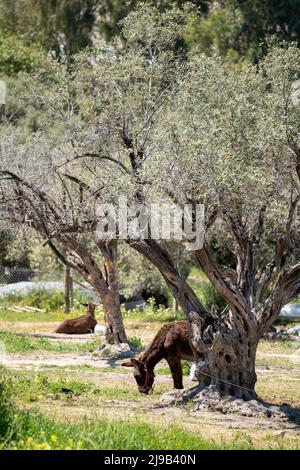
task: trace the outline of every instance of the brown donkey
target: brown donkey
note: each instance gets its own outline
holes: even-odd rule
[[[75,334],[84,334],[88,333],[93,332],[95,327],[97,324],[94,313],[96,305],[92,303],[87,304],[82,304],[87,307],[87,313],[83,316],[77,318],[69,319],[65,319],[58,327],[54,332],[56,333]]]
[[[175,389],[183,389],[181,360],[194,361],[194,356],[189,343],[188,329],[186,321],[174,321],[162,327],[156,335],[152,342],[145,352],[136,359],[131,359],[120,364],[126,367],[134,367],[133,373],[140,392],[148,394],[152,389],[155,377],[154,368],[157,363],[163,359],[167,361],[172,374]]]

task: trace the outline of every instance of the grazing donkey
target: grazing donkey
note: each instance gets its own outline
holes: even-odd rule
[[[94,313],[96,305],[92,303],[87,304],[82,304],[87,307],[87,313],[83,316],[77,318],[69,319],[65,319],[58,327],[54,332],[56,333],[75,334],[84,334],[88,333],[93,332],[95,327],[97,324]]]
[[[131,359],[120,364],[126,367],[134,367],[133,374],[138,386],[139,392],[147,394],[152,390],[155,375],[154,368],[157,363],[163,359],[167,361],[172,374],[175,389],[183,389],[181,360],[194,361],[194,356],[189,343],[188,327],[186,321],[174,321],[162,327],[156,335],[152,342],[145,352],[136,359]]]

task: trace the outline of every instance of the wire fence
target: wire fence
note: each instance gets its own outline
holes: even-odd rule
[[[25,295],[30,291],[36,289],[42,289],[48,291],[57,291],[64,292],[67,311],[72,304],[73,293],[74,289],[86,294],[92,298],[95,298],[95,292],[90,285],[81,280],[77,279],[76,273],[64,270],[52,272],[19,267],[9,267],[0,265],[0,299],[11,294],[17,293],[21,295]]]
[[[63,270],[59,271],[50,271],[36,270],[28,268],[16,267],[9,267],[0,265],[0,286],[4,286],[6,285],[25,282],[29,282],[33,283],[36,282],[40,282],[44,283],[51,282],[61,283],[64,284],[65,280],[65,273]],[[69,274],[72,278],[74,283],[82,288],[91,289],[91,286],[85,285],[84,281],[77,279],[76,273],[71,272]]]
[[[5,286],[11,284],[26,282],[37,283],[44,283],[51,282],[62,283],[62,285],[66,283],[66,270],[56,271],[50,271],[36,270],[27,268],[0,266],[0,286]],[[89,290],[94,289],[77,275],[78,274],[71,269],[67,275],[71,277],[75,287]],[[142,287],[138,284],[134,285],[129,284],[133,290],[138,290]],[[120,291],[123,291],[127,286],[122,284],[120,287]]]
[[[74,305],[74,298],[82,298],[89,299],[98,303],[102,303],[99,295],[92,287],[82,279],[72,270],[51,271],[39,270],[17,267],[0,266],[0,304],[9,297],[20,296],[26,297],[30,291],[42,290],[48,292],[55,291],[64,293],[65,307],[65,311],[69,312]],[[119,285],[120,303],[125,305],[126,309],[140,308],[146,304],[147,298],[143,293],[139,285],[131,286],[131,295],[126,290],[126,285]],[[157,300],[157,304],[163,304],[160,293],[157,299],[154,292],[151,296]],[[177,312],[177,307],[173,306],[173,310]]]
[[[0,285],[14,284],[17,283],[22,282],[51,280],[52,281],[63,281],[63,273],[56,272],[52,272],[40,271],[27,268],[12,267],[4,266],[0,266]]]

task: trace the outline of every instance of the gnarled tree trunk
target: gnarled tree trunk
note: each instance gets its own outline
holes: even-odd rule
[[[104,311],[106,327],[106,340],[111,343],[126,343],[128,342],[121,313],[120,304],[118,279],[117,260],[117,241],[113,240],[108,243],[102,242],[98,242],[98,245],[101,251],[103,257],[104,271],[104,276],[107,286],[107,292],[102,297],[102,302]]]
[[[241,276],[240,282],[245,288],[238,286],[237,273],[232,269],[218,266],[209,252],[209,248],[206,244],[201,251],[195,253],[195,257],[211,282],[218,291],[227,300],[228,308],[227,313],[209,312],[202,306],[194,292],[185,280],[179,274],[165,251],[153,240],[130,242],[130,245],[141,253],[158,268],[187,317],[189,328],[191,345],[194,352],[196,369],[195,375],[199,383],[198,387],[183,391],[173,391],[163,398],[172,403],[178,400],[180,393],[183,400],[190,399],[196,400],[199,407],[215,407],[220,410],[224,406],[224,412],[230,412],[232,399],[236,399],[234,411],[240,411],[246,402],[249,408],[246,412],[251,414],[253,406],[255,413],[269,416],[270,411],[257,398],[255,387],[257,379],[255,365],[258,344],[262,334],[277,317],[282,305],[286,303],[286,299],[279,288],[277,295],[270,296],[269,300],[262,302],[259,297],[256,303],[252,301],[259,286],[255,284],[251,290],[247,287],[249,283],[247,276]]]
[[[107,241],[98,241],[97,245],[101,252],[103,260],[103,272],[90,254],[86,247],[70,235],[61,235],[58,239],[68,247],[70,251],[68,260],[65,259],[52,242],[48,243],[57,256],[66,264],[74,269],[81,274],[86,281],[93,287],[100,297],[103,306],[106,329],[105,337],[107,342],[111,344],[128,343],[124,325],[121,313],[120,305],[118,279],[117,254],[117,240]]]
[[[196,367],[195,373],[201,387],[202,396],[217,398],[227,395],[246,400],[252,399],[256,397],[255,388],[256,381],[255,362],[257,347],[259,338],[257,333],[249,331],[242,322],[235,321],[231,312],[224,318],[216,318],[212,324],[206,327],[197,313],[191,312],[189,316],[190,317],[192,333],[191,341],[195,351]]]

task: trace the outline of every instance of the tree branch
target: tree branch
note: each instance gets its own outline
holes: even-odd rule
[[[224,298],[230,306],[234,307],[243,317],[247,324],[251,324],[255,323],[255,317],[251,312],[247,303],[239,288],[233,283],[232,276],[228,276],[228,272],[218,266],[214,260],[209,244],[205,241],[203,248],[194,252],[195,258],[198,262],[210,281],[217,290]]]
[[[157,267],[171,290],[174,296],[178,301],[186,315],[188,316],[191,311],[197,312],[201,316],[207,319],[211,318],[211,314],[207,311],[199,301],[193,290],[188,284],[184,278],[182,278],[176,269],[168,253],[154,240],[149,239],[147,240],[127,240],[128,245],[135,249],[149,260],[153,265]]]

